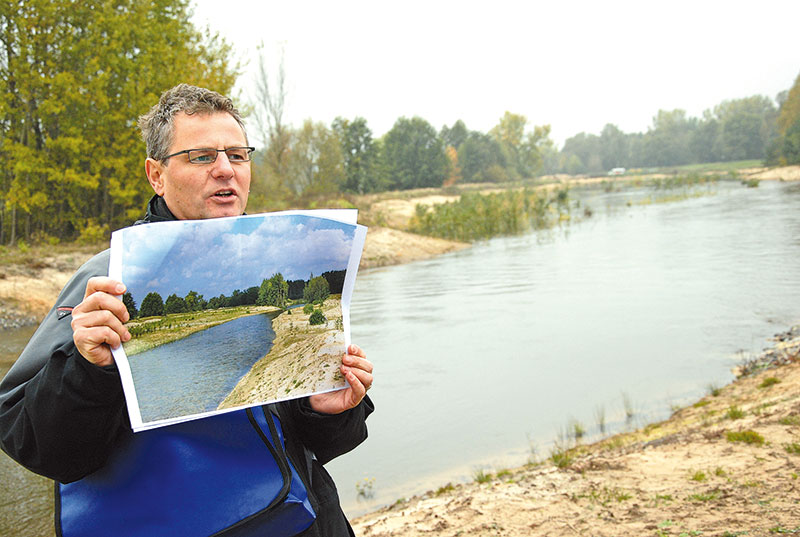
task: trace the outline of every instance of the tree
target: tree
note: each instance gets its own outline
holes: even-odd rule
[[[206,308],[207,304],[202,295],[198,294],[197,292],[192,290],[184,298],[184,302],[186,307],[186,311],[200,311]]]
[[[391,188],[406,189],[441,186],[447,176],[448,162],[442,142],[431,125],[422,118],[416,117],[409,119],[402,117],[396,121],[393,127],[384,137],[384,157]]]
[[[258,297],[256,304],[261,305],[273,306],[285,308],[288,298],[289,286],[280,272],[268,279],[264,279],[260,285]]]
[[[716,138],[715,151],[722,161],[753,159],[761,159],[765,157],[767,148],[777,136],[777,111],[771,100],[759,95],[748,98],[724,101],[715,107],[714,115],[719,125],[718,135]]]
[[[536,126],[533,132],[526,132],[528,122],[525,116],[506,111],[504,115],[490,133],[501,145],[506,155],[508,172],[511,177],[532,177],[538,172],[542,165],[542,158],[540,150],[540,146],[547,143],[549,137],[550,125]]]
[[[788,92],[780,105],[779,114],[777,119],[778,139],[775,143],[777,156],[777,163],[784,164],[800,164],[800,75],[798,75],[792,87]]]
[[[368,128],[365,118],[357,117],[351,121],[337,116],[332,123],[332,129],[339,140],[343,158],[345,179],[342,184],[342,190],[361,194],[381,190],[383,186],[382,182],[383,178],[378,169],[379,151],[378,144],[372,139],[372,131]]]
[[[289,184],[293,193],[297,195],[315,195],[336,193],[345,179],[344,164],[340,143],[338,137],[322,123],[314,123],[307,119],[301,129],[295,133],[289,164]]]
[[[319,325],[325,323],[327,319],[325,317],[322,311],[316,308],[309,317],[309,325]]]
[[[447,146],[458,148],[466,139],[469,133],[464,122],[461,120],[457,120],[452,127],[443,126],[440,132],[440,137],[444,144]]]
[[[659,110],[657,114],[653,119],[653,124],[646,134],[643,147],[645,160],[649,166],[669,166],[686,164],[692,162],[692,153],[690,146],[693,131],[697,128],[697,118],[687,118],[685,110],[677,109],[671,111]]]
[[[284,120],[287,94],[284,52],[281,48],[279,63],[275,82],[271,82],[263,50],[259,56],[259,63],[256,81],[256,93],[253,105],[254,117],[259,137],[266,148],[262,155],[254,165],[254,176],[261,176],[261,181],[255,181],[251,188],[257,196],[283,199],[290,196],[292,191],[290,177],[290,158],[293,135],[291,128]]]
[[[172,294],[168,296],[164,305],[164,310],[166,314],[170,314],[183,313],[187,311],[185,302],[183,298],[179,297],[175,294]]]
[[[127,292],[123,294],[122,300],[124,305],[125,305],[131,320],[132,319],[135,318],[138,313],[135,302],[130,292]]]
[[[468,182],[501,181],[506,179],[505,169],[507,164],[506,156],[500,143],[497,139],[489,135],[472,130],[458,149],[459,159],[463,181]]]
[[[233,86],[237,68],[228,65],[229,46],[215,36],[201,34],[192,25],[186,0],[164,0],[154,3],[131,0],[93,0],[77,3],[68,0],[4,2],[0,19],[0,160],[16,165],[3,167],[0,176],[0,242],[14,243],[17,237],[48,236],[71,239],[87,230],[89,236],[102,235],[139,217],[142,206],[153,192],[141,173],[143,146],[134,125],[136,117],[153,105],[163,91],[182,81],[228,93]]]
[[[316,277],[312,277],[304,289],[303,300],[307,303],[321,303],[329,297],[330,293],[329,285],[326,279],[320,275]]]
[[[164,315],[164,306],[162,298],[157,292],[149,292],[142,301],[141,306],[139,311],[140,317],[160,316]]]

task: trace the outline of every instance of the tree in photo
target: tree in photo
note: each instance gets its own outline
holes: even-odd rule
[[[135,302],[130,292],[123,293],[122,301],[125,306],[131,319],[135,318],[138,314],[138,310],[137,310]]]
[[[166,314],[170,314],[185,313],[187,310],[186,305],[184,299],[174,294],[168,296],[166,301],[164,305],[164,309]]]
[[[164,315],[164,305],[162,297],[156,292],[149,292],[142,301],[139,312],[140,317],[160,316]]]
[[[184,301],[186,308],[187,312],[197,311],[201,311],[207,307],[207,303],[204,299],[203,295],[198,294],[197,292],[192,290],[184,297]]]
[[[259,290],[258,298],[256,304],[263,306],[273,306],[285,308],[288,300],[289,286],[281,274],[277,273],[270,278],[263,280]]]
[[[304,290],[303,298],[306,303],[321,303],[330,296],[330,290],[328,282],[325,278],[321,276],[312,277]]]
[[[322,311],[316,308],[311,314],[309,318],[309,325],[319,325],[325,323],[327,320]]]

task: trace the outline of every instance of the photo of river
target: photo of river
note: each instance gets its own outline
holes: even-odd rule
[[[256,361],[265,356],[271,348],[275,334],[271,327],[271,315],[260,314],[241,317],[190,335],[186,337],[129,357],[129,362],[143,421],[148,422],[214,411]]]
[[[596,412],[603,408],[608,431],[625,429],[624,398],[632,403],[636,425],[666,417],[672,404],[688,404],[706,394],[709,386],[729,383],[735,365],[768,345],[768,338],[800,320],[800,184],[764,181],[755,189],[734,181],[697,187],[686,200],[658,203],[658,195],[676,193],[637,188],[615,192],[573,189],[569,196],[594,212],[590,218],[551,230],[481,242],[466,250],[420,262],[359,272],[351,304],[351,340],[364,348],[375,367],[377,381],[370,392],[377,409],[368,421],[369,441],[327,465],[336,482],[348,517],[448,483],[471,480],[476,469],[522,465],[531,457],[531,443],[539,460],[547,458],[550,444],[572,419],[584,424],[589,438],[597,434]],[[15,490],[6,500],[31,536],[52,527],[52,490],[47,479],[34,476],[2,455],[3,480]],[[210,384],[213,373],[201,373],[202,382],[169,357],[173,380]],[[7,357],[19,352],[33,329],[27,328],[4,344]],[[355,484],[373,478],[372,498],[360,498]]]

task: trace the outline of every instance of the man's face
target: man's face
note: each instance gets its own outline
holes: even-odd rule
[[[147,159],[146,168],[148,179],[156,193],[164,198],[169,209],[179,219],[202,219],[242,215],[246,207],[251,177],[250,162],[230,162],[225,152],[219,152],[215,162],[208,164],[191,164],[186,153],[169,158],[166,163]],[[243,131],[235,119],[226,112],[188,115],[181,112],[174,117],[174,139],[168,154],[189,149],[208,148],[223,149],[247,146]]]

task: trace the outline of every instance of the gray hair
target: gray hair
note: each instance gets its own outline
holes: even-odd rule
[[[247,136],[242,118],[230,99],[214,91],[182,83],[164,92],[161,96],[159,102],[155,105],[145,114],[138,118],[138,125],[145,143],[148,157],[160,161],[165,159],[174,139],[174,128],[173,124],[175,115],[182,112],[188,115],[199,114],[209,114],[219,112],[229,113],[237,122],[241,128],[246,140]]]

